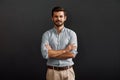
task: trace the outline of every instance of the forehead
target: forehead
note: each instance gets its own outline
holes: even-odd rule
[[[64,15],[64,11],[55,11],[54,13],[53,11],[53,16],[55,16]]]

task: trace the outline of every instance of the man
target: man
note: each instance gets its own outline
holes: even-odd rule
[[[64,8],[60,7],[54,7],[52,10],[52,20],[54,24],[54,27],[51,29],[45,32],[42,37],[41,50],[42,54],[45,59],[47,59],[47,67],[46,80],[75,80],[75,76],[73,68],[74,62],[72,60],[73,57],[74,59],[77,53],[77,37],[75,32],[70,29],[69,29],[64,26],[64,22],[65,22],[67,18],[66,11],[65,12]]]

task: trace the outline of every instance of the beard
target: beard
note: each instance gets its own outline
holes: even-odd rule
[[[55,21],[54,23],[56,27],[61,27],[64,23],[65,22],[59,21]]]

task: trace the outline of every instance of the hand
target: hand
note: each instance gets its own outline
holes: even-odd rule
[[[52,50],[51,46],[48,44],[45,45],[48,50]]]
[[[74,44],[70,44],[65,48],[66,52],[67,50],[68,52],[77,48]]]

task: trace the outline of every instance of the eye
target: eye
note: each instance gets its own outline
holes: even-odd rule
[[[59,16],[54,16],[56,18]]]
[[[62,16],[61,14],[60,18],[64,17]]]

